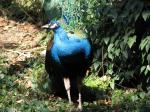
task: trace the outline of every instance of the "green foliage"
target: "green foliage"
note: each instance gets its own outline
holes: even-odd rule
[[[68,105],[68,102],[58,98],[56,98],[49,94],[50,92],[49,78],[48,78],[46,73],[44,73],[44,67],[43,69],[44,64],[43,63],[43,59],[40,57],[32,58],[27,60],[26,62],[29,66],[29,68],[24,68],[24,71],[20,74],[24,74],[23,75],[19,75],[15,74],[10,75],[10,73],[8,73],[9,66],[6,66],[8,62],[7,63],[7,58],[3,56],[0,56],[0,111],[10,112],[11,111],[15,111],[34,112],[36,111],[41,112],[46,112],[53,111],[64,112],[69,109],[71,110],[75,110],[75,107],[71,106],[73,105]]]
[[[46,75],[45,69],[44,62],[43,64],[43,59],[41,58],[36,58],[36,61],[35,59],[31,59],[29,63],[30,67],[31,66],[28,70],[27,68],[27,73],[25,74],[29,75],[29,79],[31,80],[32,84],[32,89],[40,89],[40,90],[49,92],[51,88],[50,85],[50,81],[48,75],[47,73]]]
[[[84,82],[84,83],[87,87],[96,88],[100,90],[101,89],[106,90],[108,88],[109,82],[109,80],[110,82],[109,77],[105,76],[101,78],[97,77],[99,76],[89,75],[91,76],[86,77],[83,82]]]
[[[3,78],[5,73],[6,75],[7,73],[7,66],[6,68],[7,63],[6,56],[5,58],[2,54],[0,57],[0,77]]]
[[[145,83],[147,79],[147,85],[149,85],[149,67],[150,53],[149,55],[150,42],[149,37],[150,31],[148,30],[150,25],[149,10],[150,2],[148,1],[143,1],[139,0],[135,1],[132,0],[128,1],[120,1],[114,0],[116,1],[94,0],[90,0],[86,1],[82,0],[78,0],[79,3],[80,1],[80,5],[82,16],[82,23],[86,29],[88,34],[92,39],[97,50],[93,49],[95,50],[95,57],[99,59],[103,57],[103,62],[100,61],[95,63],[93,67],[98,72],[102,70],[102,68],[105,68],[105,74],[109,74],[110,76],[114,77],[110,84],[113,88],[114,86],[115,80],[120,80],[120,83],[125,81],[126,83],[131,81],[136,85],[141,83],[145,84]],[[145,74],[146,78],[144,77],[143,73]],[[134,78],[135,82],[131,80]],[[137,79],[140,77],[141,80]],[[102,46],[104,47],[102,51]],[[140,72],[141,69],[141,74]]]
[[[47,16],[47,19],[50,20],[54,19],[55,18],[56,19],[57,17],[57,19],[61,17],[61,8],[59,2],[59,0],[43,0],[42,7],[43,7],[45,12]]]
[[[142,83],[148,82],[145,84],[149,86],[149,67],[150,53],[149,55],[150,42],[149,37],[150,31],[148,30],[150,25],[149,10],[150,2],[146,1],[136,0],[138,1],[129,0],[131,1],[121,1],[113,0],[115,1],[99,0],[81,0],[73,1],[75,0],[61,1],[57,1],[62,10],[61,14],[67,16],[70,23],[69,25],[62,25],[68,30],[72,30],[76,28],[84,30],[92,40],[94,44],[95,62],[92,67],[92,72],[96,74],[100,74],[100,72],[105,72],[101,74],[109,75],[113,78],[110,84],[112,88],[117,79],[120,83],[124,82],[132,82],[134,87]],[[136,80],[132,81],[133,77]],[[48,2],[51,4],[49,1],[45,1]],[[137,79],[140,78],[141,80]]]
[[[3,10],[0,10],[1,15],[6,17],[8,18],[12,18],[16,20],[17,20],[21,21],[19,22],[26,21],[38,24],[39,25],[41,21],[45,21],[46,19],[44,14],[43,11],[42,5],[40,0],[22,0],[24,1],[16,0],[1,0],[0,3],[0,8]]]
[[[68,105],[68,101],[63,99],[57,98],[50,94],[50,84],[49,86],[45,86],[46,83],[50,83],[48,78],[44,71],[43,58],[39,57],[40,56],[26,60],[26,64],[30,66],[27,67],[20,73],[24,75],[20,75],[14,74],[10,75],[7,70],[8,70],[9,66],[5,66],[8,64],[7,59],[6,57],[0,56],[0,64],[1,68],[0,79],[0,111],[7,111],[5,112],[14,111],[19,111],[30,112],[35,111],[44,112],[55,111],[59,112],[74,111],[76,110],[76,106]],[[101,77],[95,76],[94,74],[86,77],[85,78],[83,82],[86,86],[83,86],[82,91],[83,92],[82,96],[87,97],[88,94],[90,94],[90,98],[94,93],[94,97],[98,98],[93,103],[85,102],[83,104],[84,108],[83,112],[92,111],[103,111],[107,110],[111,112],[111,111],[116,110],[116,106],[120,106],[118,107],[123,111],[130,110],[149,109],[150,100],[149,93],[140,92],[125,90],[118,90],[116,89],[112,91],[109,87],[110,77],[106,76]],[[107,99],[110,103],[112,101],[111,105],[107,103]],[[28,82],[32,82],[33,83],[28,83]]]
[[[150,79],[149,75],[150,71],[150,51],[149,53],[150,45],[150,21],[150,14],[149,7],[150,2],[147,0],[136,0],[138,1],[130,0],[124,0],[120,1],[116,0],[112,1],[104,0],[77,0],[74,4],[70,4],[68,8],[68,4],[64,2],[64,8],[62,6],[63,14],[69,14],[69,12],[73,12],[67,17],[71,17],[69,26],[64,26],[68,31],[73,29],[77,28],[77,30],[83,28],[88,34],[91,38],[94,44],[94,48],[95,56],[94,63],[91,69],[93,75],[87,76],[84,80],[84,84],[88,87],[97,90],[92,94],[96,94],[97,100],[92,103],[84,102],[85,111],[117,111],[119,108],[119,111],[148,111],[150,103],[150,93],[141,91],[141,87],[145,87],[149,85]],[[25,68],[21,71],[21,75],[14,74],[10,75],[9,67],[9,63],[6,58],[7,57],[0,56],[0,111],[23,111],[27,112],[32,111],[42,111],[46,112],[53,111],[57,111],[64,112],[69,110],[73,112],[76,107],[69,105],[68,106],[68,102],[50,95],[51,91],[51,83],[47,75],[44,70],[44,60],[39,56],[29,59],[25,63],[30,67]],[[16,13],[8,13],[7,16],[12,17],[16,16],[20,21],[26,19],[30,21],[35,22],[34,20],[41,20],[42,10],[41,6],[39,1],[35,0],[26,0],[22,1],[14,0],[9,3],[3,2],[0,4],[0,8],[8,9]],[[135,85],[138,88],[135,90],[126,88],[120,84],[124,82],[125,79],[125,84],[127,83]],[[116,81],[120,81],[117,85],[125,89],[116,90]],[[47,40],[42,40],[40,44],[45,45]],[[102,95],[98,92],[101,90],[103,91],[104,98],[102,99]],[[80,16],[80,19],[73,15],[76,14]],[[100,78],[98,75],[108,75]],[[112,106],[108,105],[107,99]],[[103,99],[106,100],[102,103],[101,103]],[[112,78],[108,77],[109,74]],[[138,85],[134,83],[138,83]]]
[[[114,108],[118,108],[119,111],[136,111],[149,110],[149,103],[148,99],[150,98],[148,93],[147,95],[145,92],[135,92],[135,90],[126,90],[126,92],[124,92],[120,90],[115,90],[112,95],[112,105]]]

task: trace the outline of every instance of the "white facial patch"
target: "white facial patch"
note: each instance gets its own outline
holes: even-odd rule
[[[51,24],[50,28],[53,29],[57,27],[57,24],[56,23],[52,25]]]

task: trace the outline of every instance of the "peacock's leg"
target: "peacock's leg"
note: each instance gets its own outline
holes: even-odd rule
[[[64,82],[65,88],[67,92],[67,94],[69,101],[70,105],[72,102],[71,101],[70,88],[71,87],[70,84],[70,79],[68,78],[64,78]]]
[[[78,101],[79,105],[78,103],[78,109],[82,111],[82,106],[81,93],[81,88],[82,80],[83,79],[79,78],[78,78],[77,82],[78,80],[77,85],[79,94],[78,95]]]

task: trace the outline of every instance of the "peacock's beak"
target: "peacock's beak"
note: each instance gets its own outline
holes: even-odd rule
[[[50,28],[50,24],[45,24],[47,25],[43,25],[41,28],[45,29],[49,29]]]

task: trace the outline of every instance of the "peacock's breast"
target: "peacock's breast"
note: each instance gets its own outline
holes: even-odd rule
[[[79,54],[81,53],[85,58],[88,57],[89,57],[91,50],[91,46],[88,40],[86,39],[85,39],[71,38],[73,39],[65,40],[66,41],[58,40],[54,42],[51,52],[52,50],[52,57],[57,61],[59,61],[59,57],[63,57],[67,56],[66,57],[74,55]]]

